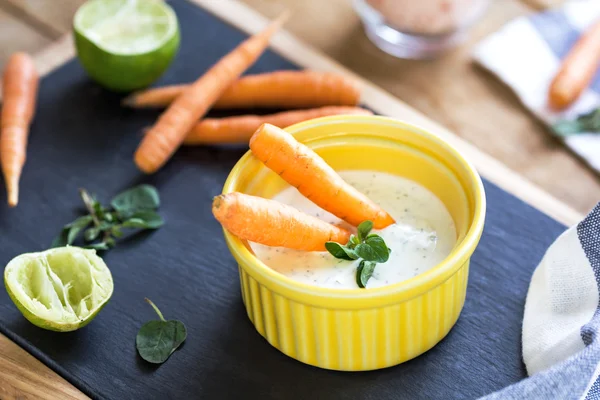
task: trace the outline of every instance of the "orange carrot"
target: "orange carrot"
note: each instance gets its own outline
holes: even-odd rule
[[[250,140],[250,149],[257,158],[291,185],[295,187],[306,197],[318,206],[355,226],[366,220],[373,221],[374,227],[380,229],[394,223],[392,217],[367,197],[345,181],[319,156],[312,150],[299,142],[290,134],[281,129],[269,124],[263,124],[254,134]]]
[[[350,234],[347,230],[337,227],[310,215],[304,213],[288,205],[272,200],[235,192],[218,196],[214,198],[212,210],[215,217],[224,228],[239,238],[270,246],[283,247],[308,251],[324,251],[326,241],[332,241],[347,244]]]
[[[144,137],[133,158],[139,169],[146,173],[154,173],[168,160],[183,141],[186,135],[222,94],[239,76],[257,60],[267,47],[270,39],[288,18],[289,13],[284,13],[260,33],[252,36],[243,42],[209,69],[206,73],[184,91],[159,118],[157,122]]]
[[[212,107],[217,109],[256,108],[307,108],[334,105],[341,105],[354,106],[358,104],[360,93],[358,88],[353,81],[341,75],[333,73],[310,71],[278,71],[242,77],[228,88]],[[135,108],[154,108],[167,106],[189,86],[185,85],[173,85],[136,92],[122,100],[123,105]]]
[[[304,121],[315,118],[334,115],[372,115],[371,111],[358,107],[330,106],[320,108],[304,110],[289,111],[267,115],[247,115],[216,119],[207,118],[200,121],[189,133],[184,141],[184,145],[194,145],[228,143],[247,143],[254,132],[264,123],[269,123],[277,126],[286,127]]]
[[[8,196],[8,203],[10,207],[17,206],[19,197],[19,181],[26,157],[26,151],[30,124],[34,114],[39,78],[32,58],[24,53],[16,53],[11,56],[6,66],[3,77],[3,105],[0,121],[0,148],[1,164]]]
[[[550,85],[549,94],[549,103],[551,107],[557,110],[564,109],[573,103],[589,85],[600,67],[600,20],[591,26],[578,40],[562,62],[562,66]]]

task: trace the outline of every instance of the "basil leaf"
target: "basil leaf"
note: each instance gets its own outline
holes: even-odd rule
[[[84,239],[88,242],[94,241],[99,235],[101,231],[97,228],[95,227],[91,227],[93,228],[88,228],[84,233]]]
[[[383,239],[379,236],[374,234],[367,237],[364,243],[359,244],[355,249],[356,254],[361,258],[367,261],[372,261],[380,263],[386,262],[389,258],[389,251]]]
[[[158,192],[152,185],[142,184],[118,194],[111,202],[112,207],[121,214],[126,215],[126,216],[141,210],[153,210],[158,208],[160,204],[160,200]]]
[[[376,264],[375,262],[362,260],[361,261],[356,271],[356,279],[357,285],[361,288],[366,288],[367,283],[373,274]]]
[[[67,234],[67,244],[69,245],[73,243],[77,237],[80,231],[87,227],[93,220],[92,216],[88,215],[86,216],[80,217],[75,220],[68,225],[67,226],[69,230]]]
[[[358,239],[361,243],[362,242],[366,239],[368,235],[373,228],[373,222],[369,220],[366,220],[359,224],[357,228]]]
[[[334,256],[335,258],[347,260],[353,260],[358,259],[358,257],[354,250],[351,249],[336,242],[329,241],[324,244],[328,252]]]
[[[360,240],[356,236],[351,234],[348,242],[347,247],[348,247],[352,249],[357,245],[360,244]]]
[[[147,300],[156,311],[160,319],[148,322],[141,327],[136,337],[136,347],[141,357],[148,362],[159,364],[165,362],[170,356],[185,340],[187,336],[187,331],[185,326],[182,322],[174,320],[165,320],[159,309],[149,300]]]
[[[164,220],[159,214],[154,211],[146,210],[148,211],[139,211],[132,215],[132,219],[142,220],[144,222],[144,226],[140,226],[141,228],[150,229],[156,229],[160,227],[164,224]]]

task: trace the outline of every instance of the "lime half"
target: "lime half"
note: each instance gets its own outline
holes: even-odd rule
[[[74,29],[75,43],[79,60],[90,76],[106,88],[117,91],[129,91],[146,87],[155,81],[168,67],[178,50],[180,39],[177,17],[171,7],[163,0],[90,0],[79,8],[74,18]]]
[[[103,260],[94,251],[71,246],[51,249],[43,252],[22,254],[9,262],[4,271],[4,281],[8,294],[17,307],[30,322],[41,328],[62,332],[75,330],[88,324],[108,301],[113,293],[113,280],[110,272]]]

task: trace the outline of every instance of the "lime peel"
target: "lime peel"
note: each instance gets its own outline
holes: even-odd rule
[[[4,280],[8,294],[17,307],[30,322],[41,328],[62,332],[75,330],[84,326],[91,321],[108,301],[112,295],[114,287],[112,276],[107,266],[94,250],[83,249],[78,247],[67,246],[34,253],[27,253],[16,257],[5,267]]]

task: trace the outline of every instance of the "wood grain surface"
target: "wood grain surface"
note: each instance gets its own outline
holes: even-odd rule
[[[543,128],[518,105],[514,96],[493,78],[469,63],[469,48],[477,39],[496,29],[511,18],[532,11],[521,3],[510,0],[495,3],[485,22],[477,27],[470,43],[435,62],[396,60],[379,52],[364,36],[360,23],[346,0],[330,0],[325,4],[317,0],[298,2],[283,0],[277,2],[262,0],[244,0],[268,16],[273,16],[286,7],[294,8],[296,18],[289,25],[289,30],[325,52],[355,72],[383,87],[425,113],[427,118],[365,81],[365,101],[382,113],[409,120],[436,131],[468,154],[484,176],[565,223],[573,223],[580,217],[579,213],[558,201],[476,148],[472,144],[482,148],[580,211],[585,211],[599,196],[600,188],[596,177],[559,144],[551,140]],[[71,15],[82,0],[58,0],[48,9],[46,0],[0,0],[0,66],[12,51],[23,50],[34,52],[48,44],[56,35],[69,29]],[[87,398],[69,384],[5,337],[0,335],[0,399]],[[284,34],[277,37],[275,47],[286,50],[296,62],[325,70],[338,68],[337,64],[301,45],[290,35]],[[205,5],[252,31],[265,22],[232,1],[216,2],[205,0]],[[37,56],[38,66],[44,73],[61,64],[74,53],[68,36]],[[4,28],[18,39],[17,43],[2,42]],[[436,119],[473,144],[460,139],[431,120]],[[539,1],[534,6],[543,6]]]

